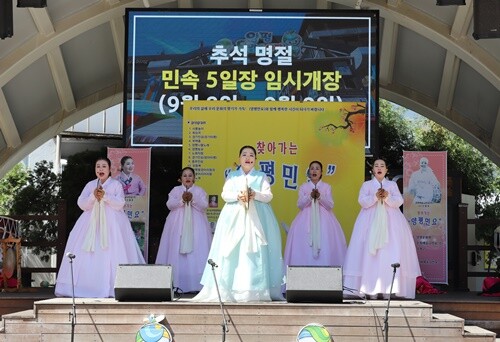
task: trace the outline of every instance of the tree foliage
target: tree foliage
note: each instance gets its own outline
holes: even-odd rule
[[[23,164],[19,163],[12,168],[0,181],[0,215],[8,215],[13,204],[14,197],[16,192],[20,190],[20,188],[27,184],[28,173]]]
[[[53,166],[52,162],[42,161],[35,164],[34,170],[28,171],[27,183],[15,192],[11,209],[11,213],[19,215],[52,215],[57,213],[59,198],[60,200],[60,176],[52,172]],[[42,241],[55,242],[57,239],[57,222],[53,221],[22,221],[20,227],[23,240],[30,242],[38,242]],[[54,253],[54,248],[48,247],[34,247],[33,252],[38,255],[41,255],[42,260],[48,261],[50,254]]]
[[[389,102],[381,99],[379,109],[380,114],[379,127],[379,155],[386,160],[390,169],[403,169],[403,151],[417,150],[417,145],[415,135],[414,133],[415,129],[409,121],[405,119],[404,113],[405,109]]]

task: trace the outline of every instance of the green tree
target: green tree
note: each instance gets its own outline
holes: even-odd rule
[[[12,206],[12,214],[23,215],[51,215],[57,213],[57,208],[60,197],[60,176],[52,172],[53,166],[52,162],[42,161],[35,164],[34,170],[28,171],[27,184],[19,189],[15,194]],[[23,240],[30,242],[38,242],[42,241],[53,242],[57,241],[57,222],[51,221],[22,221],[20,227]],[[34,253],[41,256],[42,260],[48,261],[49,255],[55,252],[54,248],[41,246],[32,248]]]
[[[11,209],[14,198],[14,194],[23,186],[27,184],[28,173],[23,164],[18,162],[0,181],[0,215],[6,215],[10,214]]]
[[[379,111],[380,115],[379,124],[379,155],[385,159],[390,169],[403,169],[403,151],[409,151],[416,150],[417,146],[415,134],[415,128],[413,124],[405,118],[405,108],[395,105],[388,101],[380,99]]]

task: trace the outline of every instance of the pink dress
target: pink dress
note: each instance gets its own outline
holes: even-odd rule
[[[193,194],[190,208],[182,201],[182,195],[185,190],[184,186],[180,185],[173,188],[168,196],[167,206],[170,211],[166,219],[161,239],[155,264],[167,264],[172,265],[173,278],[174,286],[179,288],[184,293],[200,291],[202,287],[200,281],[207,262],[208,255],[212,240],[212,232],[207,218],[206,211],[208,204],[208,198],[206,193],[201,187],[194,185],[188,190]],[[189,217],[185,215],[190,213]]]
[[[284,260],[286,265],[305,266],[342,266],[347,248],[346,239],[340,224],[332,211],[334,204],[330,185],[320,180],[315,187],[321,193],[316,205],[311,197],[311,192],[314,188],[314,184],[310,182],[302,184],[299,189],[299,196],[297,204],[300,210],[290,227],[286,243]],[[314,216],[318,218],[316,224]]]
[[[399,263],[400,267],[396,269],[396,273],[392,292],[398,297],[415,298],[416,277],[421,275],[418,258],[412,232],[405,217],[399,208],[404,202],[396,182],[384,179],[381,186],[390,193],[382,205],[385,214],[387,231],[387,242],[373,253],[370,252],[370,230],[373,229],[378,203],[376,193],[381,184],[374,178],[372,180],[364,182],[360,190],[358,200],[362,208],[356,220],[345,260],[343,273],[345,287],[372,296],[383,293],[387,297],[390,291],[394,268],[390,265]]]
[[[97,179],[87,183],[78,199],[78,205],[84,211],[78,219],[70,233],[64,253],[64,257],[57,276],[55,291],[56,296],[72,297],[72,287],[70,259],[66,257],[67,253],[74,254],[73,267],[75,297],[94,297],[99,298],[114,297],[114,285],[117,266],[121,264],[144,264],[145,260],[138,245],[129,220],[123,210],[125,202],[122,185],[115,179],[109,178],[102,184],[105,194],[101,202],[97,201],[93,193],[97,184]]]

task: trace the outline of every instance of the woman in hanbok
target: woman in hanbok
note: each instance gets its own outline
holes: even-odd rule
[[[72,297],[72,274],[73,272],[74,292],[75,297],[94,297],[99,298],[114,297],[114,286],[116,271],[119,264],[145,264],[144,258],[138,245],[129,220],[123,209],[125,201],[122,185],[118,181],[110,177],[110,161],[106,158],[100,158],[96,161],[95,168],[97,178],[87,183],[77,201],[79,206],[83,211],[70,233],[64,253],[64,257],[59,270],[56,282],[55,296]]]
[[[312,161],[309,166],[308,173],[310,180],[300,186],[297,204],[300,210],[292,223],[288,232],[284,258],[285,265],[306,266],[343,266],[347,246],[345,236],[340,224],[332,211],[334,204],[330,185],[322,180],[322,164],[318,161]]]
[[[273,197],[270,184],[265,173],[254,169],[256,158],[256,149],[251,146],[243,146],[240,150],[240,167],[236,170],[229,173],[226,179],[221,196],[226,203],[222,209],[216,227],[213,242],[208,256],[209,260],[202,277],[203,288],[193,300],[202,302],[206,301],[213,302],[218,300],[217,284],[220,292],[221,300],[225,302],[241,302],[283,300],[282,287],[284,280],[284,270],[281,249],[281,237],[278,222],[269,203]]]
[[[146,191],[146,186],[143,180],[139,175],[134,173],[135,168],[134,159],[130,156],[125,156],[120,159],[121,167],[121,171],[115,179],[119,180],[122,184],[125,195],[139,196],[143,196]]]
[[[195,184],[195,170],[190,167],[184,167],[181,172],[181,185],[175,187],[170,191],[166,205],[170,211],[166,219],[155,263],[172,265],[174,287],[180,289],[183,293],[198,292],[202,287],[200,283],[201,277],[207,263],[207,258],[212,239],[212,231],[206,213],[208,205],[208,197],[205,191]]]
[[[396,183],[385,178],[387,168],[384,160],[379,159],[374,162],[372,172],[374,177],[369,181],[364,182],[360,190],[358,201],[362,208],[356,220],[346,255],[343,272],[345,288],[363,293],[371,298],[389,298],[393,274],[395,278],[391,292],[398,298],[415,298],[416,278],[421,275],[420,267],[412,232],[405,217],[399,208],[403,203],[403,198]]]

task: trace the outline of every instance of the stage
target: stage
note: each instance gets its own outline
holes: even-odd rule
[[[336,341],[384,341],[384,320],[387,308],[387,300],[344,299],[341,303],[330,304],[316,303],[289,303],[285,301],[246,303],[224,303],[224,317],[218,303],[196,303],[191,300],[192,295],[188,294],[165,302],[120,302],[112,298],[75,298],[76,324],[73,331],[75,341],[117,341],[134,340],[135,335],[149,315],[165,315],[165,320],[161,322],[171,333],[175,342],[212,341],[284,342],[294,341],[301,328],[311,323],[323,324]],[[471,292],[454,292],[434,295],[418,295],[416,300],[391,300],[388,315],[389,339],[393,341],[433,341],[454,340],[495,341],[495,333],[477,325],[490,326],[498,331],[500,320],[499,297],[483,297]],[[0,293],[0,309],[8,308],[4,304],[23,301],[27,307],[3,314],[0,337],[0,341],[69,341],[72,333],[71,318],[73,303],[71,298],[55,298],[50,288],[41,291]],[[225,316],[227,323],[227,332],[224,337],[223,326]]]

